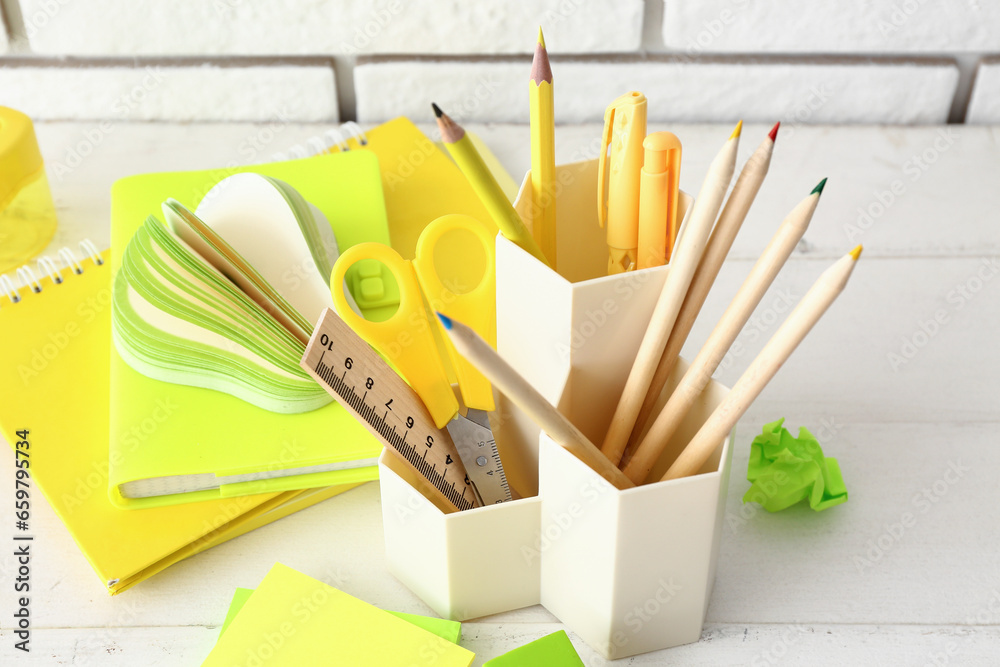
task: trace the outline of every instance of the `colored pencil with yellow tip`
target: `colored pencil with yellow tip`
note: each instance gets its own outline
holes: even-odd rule
[[[442,111],[437,105],[432,103],[438,126],[444,143],[449,152],[494,220],[504,237],[513,242],[543,262],[548,263],[532,236],[498,184],[464,129]]]
[[[614,465],[619,464],[656,369],[702,254],[733,174],[742,124],[741,120],[711,164],[693,206],[692,212],[672,256],[670,268],[612,419],[601,450]]]
[[[634,483],[642,483],[683,420],[710,381],[716,369],[805,233],[819,201],[825,179],[786,216],[679,383],[652,424],[623,470]]]
[[[812,328],[844,289],[862,251],[860,245],[828,268],[817,280],[736,383],[662,477],[661,482],[696,474],[721,442]]]
[[[630,453],[638,444],[638,439],[645,427],[700,312],[768,171],[780,123],[775,124],[755,151],[746,162],[717,220],[683,302],[637,419],[623,461],[627,462]]]
[[[552,73],[541,27],[539,27],[537,41],[531,69],[529,86],[531,150],[531,163],[532,209],[533,213],[532,228],[533,237],[553,269],[557,268],[556,247],[555,157],[554,152],[554,110]]]

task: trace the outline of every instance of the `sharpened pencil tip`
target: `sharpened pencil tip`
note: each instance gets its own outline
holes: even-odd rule
[[[437,316],[440,320],[445,329],[450,330],[452,329],[453,324],[451,319],[440,312],[436,312]]]
[[[742,128],[742,119],[737,124],[731,135],[729,139],[732,139],[740,137]]]
[[[432,102],[432,106],[435,116],[438,118],[442,117],[443,113],[443,112],[439,106]]]
[[[810,194],[821,194],[824,188],[828,178],[823,178],[814,188]]]
[[[544,50],[546,48],[541,26],[539,26],[538,31],[537,44],[541,46]]]
[[[850,254],[855,261],[858,260],[863,250],[863,246],[859,244],[859,245],[850,252]]]
[[[768,135],[772,142],[776,141],[776,137],[780,126],[780,121],[773,126]]]

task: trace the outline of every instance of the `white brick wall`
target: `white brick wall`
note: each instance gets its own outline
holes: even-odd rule
[[[143,121],[160,120],[196,121],[238,120],[245,121],[338,121],[338,115],[333,73],[329,67],[261,67],[170,66],[69,68],[24,66],[0,68],[0,103],[16,108],[36,119],[89,119]]]
[[[972,95],[972,83],[979,61],[1000,54],[1000,0],[841,0],[825,3],[788,0],[261,0],[2,0],[9,25],[0,28],[0,104],[16,105],[38,118],[166,120],[268,120],[283,102],[290,121],[335,120],[341,108],[346,117],[371,122],[401,114],[428,119],[427,104],[432,98],[466,120],[523,122],[527,119],[526,81],[537,24],[542,24],[555,68],[557,117],[563,123],[600,120],[607,103],[625,89],[640,89],[652,100],[651,118],[662,121],[792,120],[809,123],[881,123],[1000,122],[996,63],[984,67]],[[149,65],[169,70],[170,78],[121,114],[112,107],[141,83]]]
[[[19,0],[26,25],[37,16],[46,24],[29,35],[32,50],[47,54],[129,55],[136,54],[242,54],[473,53],[532,53],[537,25],[544,22],[553,41],[563,45],[562,51],[578,53],[633,51],[639,48],[644,0],[513,0],[497,1],[441,0],[271,0],[256,2],[246,0],[90,0],[82,3],[68,0]]]
[[[1000,4],[994,0],[838,0],[834,2],[804,2],[800,0],[664,0],[663,38],[668,49],[691,52],[848,53],[940,53],[1000,50]]]
[[[553,63],[557,123],[601,122],[607,103],[630,89],[642,91],[649,100],[648,112],[650,121],[733,122],[741,118],[749,122],[872,123],[924,124],[945,122],[958,79],[958,70],[954,65],[890,64],[818,64],[722,62],[557,62]],[[358,119],[362,122],[380,122],[400,114],[429,119],[431,100],[458,119],[518,123],[528,122],[528,63],[394,61],[360,65],[355,71]]]
[[[1000,61],[993,60],[984,63],[978,68],[974,87],[965,122],[972,124],[1000,124]]]

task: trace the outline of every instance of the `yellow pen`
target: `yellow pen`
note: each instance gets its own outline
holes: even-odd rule
[[[637,259],[637,269],[664,265],[669,258],[677,230],[677,206],[681,151],[681,143],[677,136],[669,132],[655,132],[647,136],[643,142],[644,158],[640,182]]]
[[[635,268],[638,235],[639,193],[640,172],[643,160],[642,144],[646,134],[647,104],[645,96],[641,92],[632,91],[617,98],[606,110],[599,164],[598,187],[598,214],[600,225],[607,228],[609,255],[608,274],[616,274]]]

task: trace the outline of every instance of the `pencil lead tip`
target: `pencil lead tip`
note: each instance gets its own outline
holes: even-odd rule
[[[780,126],[780,121],[773,126],[768,135],[772,142],[776,141],[776,137]]]
[[[542,30],[541,26],[539,26],[538,29],[537,44],[541,46],[544,50],[546,47]]]
[[[858,260],[863,250],[863,246],[859,244],[856,248],[855,248],[849,253],[855,261]]]
[[[452,330],[453,323],[451,319],[440,312],[436,312],[437,316],[446,330]]]
[[[432,106],[435,116],[438,118],[442,117],[443,113],[441,109],[436,103],[432,102]]]
[[[729,139],[739,138],[741,134],[742,126],[743,121],[741,119],[737,124],[731,135]]]
[[[815,187],[810,194],[821,194],[824,188],[828,178],[823,178]]]

